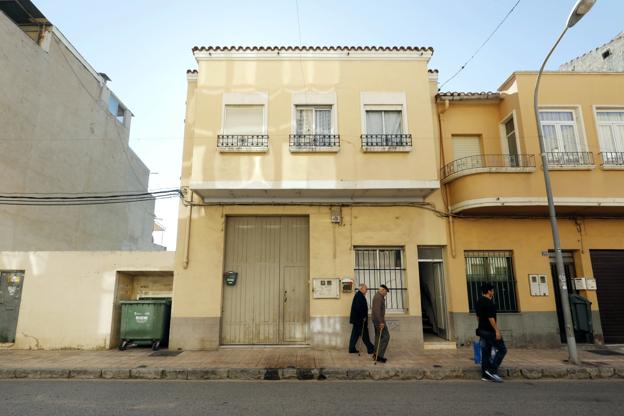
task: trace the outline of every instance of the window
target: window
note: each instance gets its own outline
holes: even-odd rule
[[[454,160],[465,158],[471,156],[478,155],[482,154],[481,145],[481,140],[479,136],[453,136],[452,139]]]
[[[596,116],[598,127],[600,146],[604,163],[607,164],[624,164],[624,109],[616,110],[609,110],[604,109],[596,111]]]
[[[468,299],[470,312],[474,312],[476,303],[481,295],[480,290],[481,285],[486,282],[490,283],[494,286],[495,294],[494,300],[498,308],[498,312],[518,312],[517,303],[515,281],[513,270],[512,255],[511,251],[464,251],[468,293]]]
[[[514,119],[512,115],[504,124],[505,134],[508,152],[509,155],[517,155],[518,151]]]
[[[226,105],[224,109],[224,118],[223,135],[260,135],[264,134],[264,106],[260,105]]]
[[[372,298],[381,284],[385,284],[389,289],[389,293],[386,298],[386,312],[405,312],[406,308],[405,301],[406,293],[406,289],[404,285],[405,264],[404,259],[404,252],[402,248],[376,248],[362,247],[360,248],[355,248],[355,279],[357,284],[364,283],[369,287],[367,298],[370,310],[372,303]]]
[[[402,119],[402,111],[400,107],[392,106],[385,109],[377,107],[369,107],[365,109],[366,117],[366,134],[381,134],[385,135],[396,134],[403,134]]]
[[[327,135],[332,134],[332,123],[331,116],[332,110],[331,106],[296,106],[296,135]]]
[[[545,142],[546,152],[577,152],[581,149],[574,111],[570,110],[540,110],[540,122]]]

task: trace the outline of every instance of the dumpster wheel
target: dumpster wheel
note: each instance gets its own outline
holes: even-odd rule
[[[122,351],[126,350],[129,343],[127,340],[123,340],[121,344],[119,346],[119,350]]]
[[[152,350],[155,351],[159,350],[160,344],[160,340],[155,340],[154,342],[153,340],[152,346]]]

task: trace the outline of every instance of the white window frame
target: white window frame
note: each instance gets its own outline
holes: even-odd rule
[[[302,92],[298,93],[293,93],[291,97],[291,134],[297,134],[297,107],[331,107],[331,134],[338,134],[338,123],[337,102],[336,93],[332,92],[325,93],[311,92]]]
[[[624,105],[620,106],[607,105],[603,106],[594,105],[593,108],[595,125],[596,135],[598,142],[600,152],[607,152],[607,150],[603,148],[603,141],[601,137],[600,130],[600,125],[611,125],[620,124],[623,122],[606,122],[598,120],[598,113],[609,112],[624,112]],[[622,151],[624,152],[624,148]]]
[[[573,125],[575,134],[575,139],[577,146],[576,152],[587,152],[588,148],[584,131],[585,131],[583,121],[582,111],[580,106],[565,106],[552,105],[548,106],[540,106],[538,110],[539,113],[546,112],[571,112],[573,116],[573,122],[554,122],[555,124],[566,125]],[[564,143],[561,135],[561,130],[556,128],[557,144],[560,145]],[[539,127],[542,130],[542,121],[538,119]],[[559,150],[558,152],[566,152],[565,147],[562,146],[563,150]]]
[[[369,133],[367,124],[366,127],[365,134],[393,134],[386,132],[385,123],[385,112],[401,112],[401,132],[397,134],[405,134],[405,130],[403,126],[403,110],[402,106],[392,105],[374,106],[366,105],[365,108],[365,117],[368,112],[378,112],[382,113],[382,127],[383,133]]]
[[[407,112],[408,112],[407,101],[405,92],[380,92],[366,91],[360,93],[361,127],[362,134],[368,134],[366,123],[366,111],[370,109],[375,110],[383,110],[385,106],[388,111],[395,111],[400,110],[402,113],[402,130],[401,134],[407,134],[409,130]]]
[[[224,93],[222,97],[221,122],[220,134],[225,135],[225,128],[226,106],[262,106],[263,110],[263,123],[261,131],[256,134],[261,135],[268,135],[268,94],[265,92],[254,92],[250,93]]]
[[[293,134],[300,134],[297,131],[297,110],[313,110],[313,131],[312,135],[321,134],[316,132],[316,111],[321,110],[327,111],[328,109],[330,112],[330,132],[327,134],[334,135],[335,133],[333,127],[333,106],[329,105],[295,105],[295,125],[293,130]]]
[[[503,154],[510,154],[505,126],[507,122],[511,119],[513,120],[515,138],[518,155],[523,153],[520,144],[517,117],[516,110],[514,110],[506,115],[499,123],[499,128],[501,144],[501,149]]]

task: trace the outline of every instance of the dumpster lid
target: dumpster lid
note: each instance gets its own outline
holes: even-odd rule
[[[122,304],[171,304],[171,300],[169,299],[144,299],[142,300],[125,300],[119,302]]]

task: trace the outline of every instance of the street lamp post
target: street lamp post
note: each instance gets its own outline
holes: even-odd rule
[[[540,148],[547,199],[550,222],[555,253],[556,267],[561,298],[569,357],[569,361],[575,364],[579,364],[575,338],[574,333],[566,279],[563,261],[558,227],[552,191],[547,155],[539,117],[538,96],[540,81],[543,71],[550,57],[569,28],[573,27],[591,8],[595,3],[596,0],[578,0],[569,17],[566,26],[547,55],[539,70],[535,85],[534,94],[534,110],[538,133],[539,144]]]

